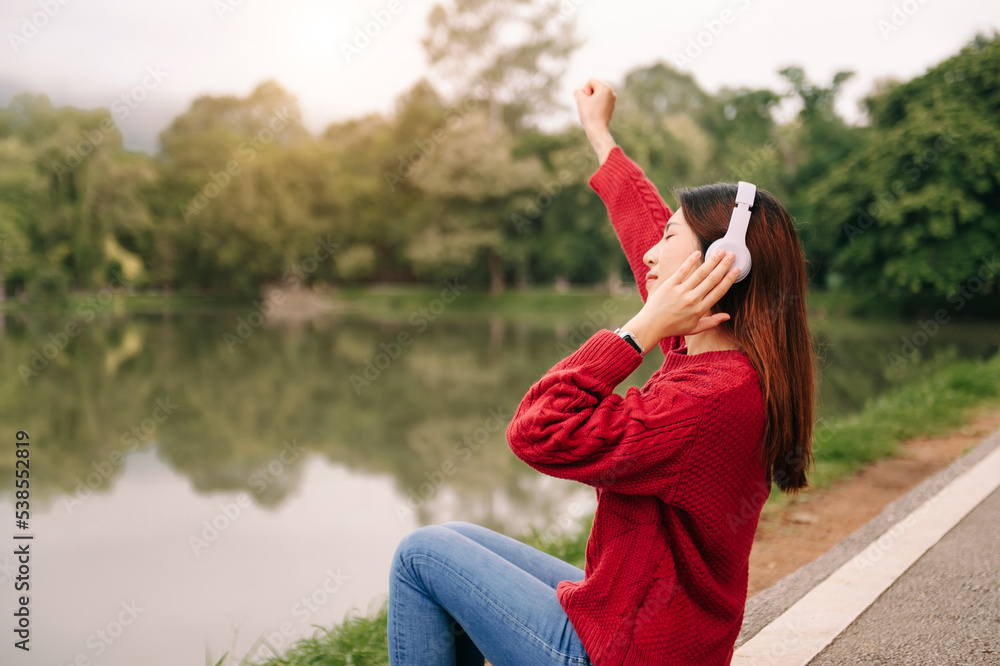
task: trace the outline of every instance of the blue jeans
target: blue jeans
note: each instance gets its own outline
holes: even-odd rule
[[[402,538],[395,553],[390,578],[387,636],[391,666],[482,666],[486,657],[493,666],[556,665],[591,666],[585,650],[556,596],[555,587],[562,580],[579,581],[585,577],[582,570],[512,538],[464,521],[420,527]]]

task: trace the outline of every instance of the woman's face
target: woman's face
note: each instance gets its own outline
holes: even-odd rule
[[[646,283],[647,293],[651,293],[661,284],[674,273],[693,252],[700,249],[700,245],[693,232],[684,219],[683,214],[683,209],[679,208],[669,219],[664,231],[664,236],[651,248],[646,252],[643,258],[644,263],[650,267]]]

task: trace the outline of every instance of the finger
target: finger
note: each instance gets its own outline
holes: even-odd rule
[[[676,284],[683,283],[697,267],[701,255],[701,251],[695,251],[685,260],[665,282],[665,284]]]
[[[738,275],[738,269],[733,275],[732,270],[735,266],[735,255],[731,258],[727,257],[718,263],[703,280],[690,289],[696,298],[700,298],[703,307],[710,308],[726,291]],[[710,295],[720,286],[724,287],[714,300],[710,300]]]
[[[720,324],[730,319],[730,315],[726,313],[718,313],[714,315],[702,317],[698,322],[694,330],[689,334],[693,335],[716,327]]]
[[[722,298],[728,290],[735,282],[739,275],[739,269],[733,264],[716,286],[703,297],[703,305],[710,308]]]
[[[721,278],[728,266],[734,260],[728,258],[728,252],[717,252],[710,257],[706,257],[704,262],[698,269],[688,276],[683,285],[685,289],[694,292],[700,297],[716,284],[718,279],[714,280],[708,285],[703,290],[699,291],[699,287],[705,282],[720,265],[723,266],[722,270],[718,273],[717,278]]]
[[[611,92],[611,89],[609,85],[599,79],[593,78],[588,81],[588,83],[594,92]]]

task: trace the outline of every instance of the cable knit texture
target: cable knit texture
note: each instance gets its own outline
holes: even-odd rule
[[[560,581],[556,594],[595,665],[729,664],[742,621],[747,592],[749,555],[762,506],[770,491],[760,453],[766,415],[758,376],[742,351],[730,350],[688,355],[683,336],[662,340],[663,364],[642,388],[630,387],[623,397],[613,389],[640,365],[643,359],[627,342],[606,328],[598,331],[533,385],[521,402],[506,432],[511,451],[530,466],[551,476],[578,481],[596,487],[597,511],[586,549],[584,581]],[[644,253],[660,239],[671,212],[643,171],[616,146],[588,182],[608,208],[609,216],[633,270],[642,299],[646,300]]]

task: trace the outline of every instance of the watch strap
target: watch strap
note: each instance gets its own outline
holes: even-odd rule
[[[621,337],[633,347],[640,355],[645,354],[641,346],[633,334],[627,331],[623,331],[620,327],[614,331],[614,332]]]

